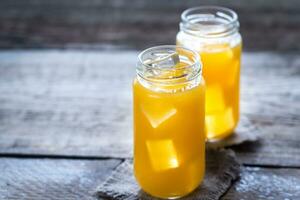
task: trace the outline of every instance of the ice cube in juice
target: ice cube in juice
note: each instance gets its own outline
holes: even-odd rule
[[[214,45],[203,49],[200,53],[203,64],[203,75],[205,79],[207,87],[206,90],[206,126],[207,138],[211,140],[224,138],[232,133],[239,120],[239,92],[240,62],[241,46],[240,44],[234,47],[230,47],[229,45]]]
[[[133,86],[134,90],[134,141],[135,145],[134,150],[134,161],[135,175],[139,183],[146,192],[155,196],[163,198],[178,197],[185,195],[192,191],[199,185],[203,178],[205,165],[205,142],[204,119],[204,106],[199,106],[199,102],[205,103],[205,92],[203,83],[189,90],[176,93],[161,93],[150,90],[144,87],[135,79]]]

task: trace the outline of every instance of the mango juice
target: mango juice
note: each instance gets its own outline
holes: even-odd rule
[[[205,112],[206,136],[209,141],[222,139],[232,134],[239,121],[239,99],[240,77],[240,64],[242,44],[242,38],[239,32],[239,26],[238,15],[232,10],[228,8],[216,6],[200,6],[187,9],[181,14],[181,21],[179,25],[180,29],[176,37],[177,44],[194,50],[198,52],[201,58],[203,66],[203,74],[206,84],[206,99]]]
[[[226,45],[211,46],[200,53],[203,64],[203,73],[206,83],[206,103],[205,107],[206,111],[206,116],[205,120],[206,124],[206,133],[208,139],[216,139],[223,138],[232,133],[236,126],[239,120],[239,98],[240,76],[240,66],[241,46],[240,44],[232,48]]]
[[[134,111],[134,174],[139,184],[145,192],[157,197],[164,198],[174,198],[183,196],[193,191],[201,182],[204,176],[205,166],[205,139],[204,120],[205,112],[204,108],[205,94],[205,88],[203,79],[199,73],[196,77],[198,83],[188,89],[187,82],[176,81],[178,77],[183,77],[182,71],[186,71],[181,69],[175,73],[171,73],[175,81],[171,84],[155,86],[156,89],[148,87],[136,78],[133,83]],[[176,69],[186,65],[180,62],[171,69]],[[159,77],[163,76],[165,78],[167,73],[161,73]],[[191,56],[186,54],[187,58]]]

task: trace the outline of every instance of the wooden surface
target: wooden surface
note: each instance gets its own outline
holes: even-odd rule
[[[130,157],[132,144],[131,83],[135,73],[137,51],[79,51],[63,50],[23,51],[0,51],[0,193],[0,199],[95,199],[92,192],[121,161],[120,159]],[[232,148],[244,166],[241,177],[223,198],[228,199],[300,199],[300,139],[299,135],[300,125],[300,53],[282,53],[260,52],[257,53],[243,53],[243,59],[241,97],[241,113],[246,116],[258,127],[261,134],[260,141],[241,145]]]
[[[225,0],[221,1],[215,0],[173,0],[171,1],[161,0],[52,0],[0,0],[0,48],[101,48],[108,49],[117,47],[128,48],[136,48],[143,49],[147,47],[159,44],[173,44],[178,30],[178,26],[181,12],[186,8],[204,5],[218,5],[228,7],[237,11],[239,15],[241,24],[241,31],[244,38],[244,48],[249,50],[300,50],[300,2],[296,0],[252,0],[250,4],[248,0],[237,0],[239,1]]]
[[[59,200],[84,199],[96,199],[95,196],[96,187],[107,178],[109,174],[107,173],[114,169],[120,162],[119,160],[88,160],[56,159],[27,159],[5,158],[0,158],[0,165],[1,174],[0,179],[0,199],[18,200],[22,199],[31,200],[35,199],[38,200],[48,200],[52,199]]]
[[[121,161],[115,160],[93,160],[51,159],[29,159],[7,158],[0,158],[0,198],[11,200],[75,200],[96,200],[95,192],[97,186],[107,178],[109,174],[117,165]],[[230,200],[235,199],[239,200],[260,199],[268,200],[281,199],[300,199],[300,169],[278,169],[249,167],[245,167],[242,172],[241,177],[227,193],[222,199]]]
[[[227,193],[222,199],[226,200],[230,200],[234,199],[239,200],[258,200],[281,200],[288,199],[295,200],[300,199],[300,169],[280,168],[273,168],[251,167],[245,167],[241,174],[241,179],[235,183]]]

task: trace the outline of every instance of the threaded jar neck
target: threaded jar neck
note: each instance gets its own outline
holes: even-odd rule
[[[217,37],[225,37],[234,34],[239,31],[239,26],[238,15],[232,10],[227,8],[215,6],[199,6],[201,7],[196,7],[185,10],[181,15],[180,30],[189,34],[200,37],[216,38]]]
[[[183,89],[179,87],[171,87],[173,86],[180,85],[192,87],[193,81],[199,81],[199,77],[201,79],[202,70],[202,66],[199,54],[194,51],[187,48],[173,45],[165,45],[161,46],[158,46],[147,49],[140,53],[138,57],[138,61],[136,71],[138,80],[143,84],[152,87],[156,89],[165,89],[170,88]]]

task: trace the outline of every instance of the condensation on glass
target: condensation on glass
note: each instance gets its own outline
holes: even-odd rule
[[[183,196],[194,190],[201,182],[204,176],[205,162],[205,119],[204,121],[205,113],[205,91],[204,82],[201,73],[202,68],[198,53],[183,47],[173,46],[157,46],[144,51],[138,56],[137,73],[133,83],[134,113],[134,173],[138,183],[147,194],[162,198],[174,198]]]

